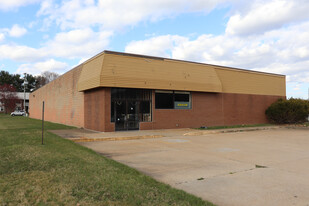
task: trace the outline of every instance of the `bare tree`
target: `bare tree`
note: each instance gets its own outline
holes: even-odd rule
[[[58,78],[60,75],[54,72],[51,72],[48,71],[41,73],[41,75],[38,75],[36,78],[37,82],[36,85],[36,89],[37,89],[54,80]]]
[[[58,78],[59,76],[60,75],[54,72],[53,72],[46,71],[42,73],[41,76],[45,77],[47,79],[47,83],[48,83]]]

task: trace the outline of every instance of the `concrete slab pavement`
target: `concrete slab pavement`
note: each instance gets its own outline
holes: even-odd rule
[[[183,130],[178,130],[166,132],[161,131],[162,138],[119,141],[89,142],[79,143],[106,156],[135,168],[142,172],[170,185],[201,197],[218,205],[232,206],[236,205],[240,206],[277,205],[288,206],[292,205],[309,206],[309,130],[286,129],[282,129],[251,131],[249,132],[206,134],[193,136],[183,135],[191,131]]]

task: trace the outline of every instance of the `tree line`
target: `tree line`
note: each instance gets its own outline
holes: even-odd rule
[[[23,92],[24,90],[24,79],[25,77],[28,83],[25,88],[26,92],[31,92],[37,89],[54,80],[59,77],[59,74],[53,72],[49,72],[47,71],[40,74],[41,75],[34,76],[30,74],[26,74],[26,77],[22,76],[19,74],[10,74],[9,72],[5,71],[0,71],[0,84],[1,86],[5,85],[9,85],[14,87],[17,93],[18,92]]]
[[[23,78],[20,74],[10,74],[9,72],[5,71],[0,71],[0,112],[4,112],[2,110],[3,107],[5,113],[7,113],[13,111],[16,107],[16,103],[18,102],[18,98],[17,97],[16,92],[24,92],[24,88],[26,92],[31,92],[37,89],[54,80],[59,77],[59,74],[52,72],[44,72],[37,76],[34,76],[30,74],[26,74]],[[24,86],[24,82],[26,79],[27,83],[25,87]]]

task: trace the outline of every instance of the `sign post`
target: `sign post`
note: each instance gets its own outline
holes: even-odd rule
[[[43,142],[44,138],[44,102],[43,100],[42,109],[42,145],[44,144],[44,140]]]

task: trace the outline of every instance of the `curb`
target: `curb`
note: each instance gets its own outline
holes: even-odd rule
[[[191,132],[183,134],[185,136],[197,136],[211,134],[228,133],[241,132],[252,131],[265,130],[269,130],[274,129],[285,128],[281,126],[271,126],[269,127],[263,127],[257,128],[259,127],[253,128],[236,128],[232,129],[214,130],[210,130],[195,132]]]
[[[162,135],[146,135],[144,136],[137,136],[119,137],[113,137],[95,138],[89,138],[85,137],[77,138],[66,138],[73,141],[74,142],[87,142],[104,141],[115,141],[128,140],[145,139],[149,139],[165,137]]]

